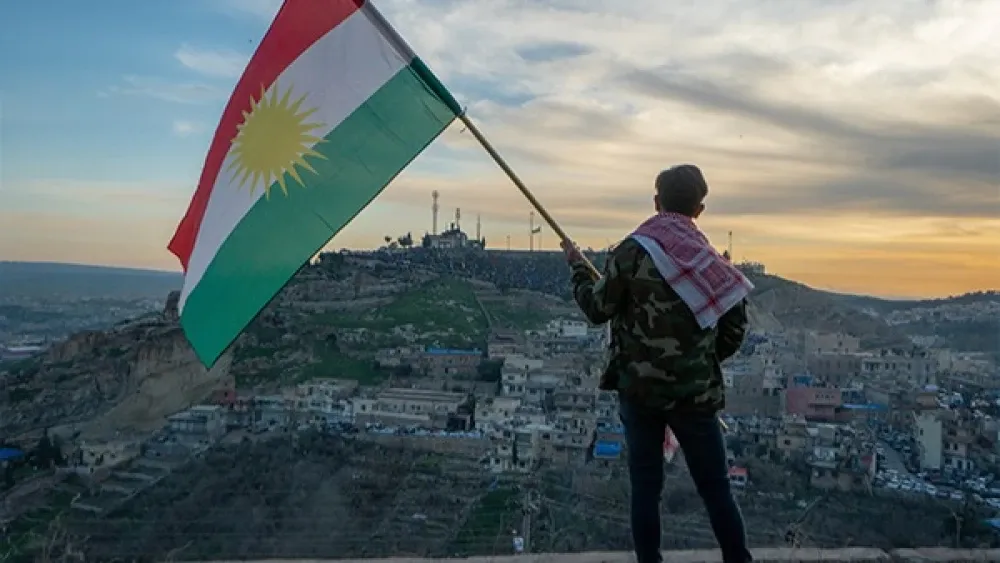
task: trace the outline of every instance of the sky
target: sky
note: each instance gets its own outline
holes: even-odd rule
[[[584,247],[602,248],[623,237],[652,212],[653,180],[661,169],[687,161],[701,166],[711,187],[701,226],[718,247],[725,247],[731,230],[735,258],[764,262],[770,272],[825,289],[895,297],[941,296],[1000,285],[1000,0],[628,0],[381,0],[377,6],[462,103],[471,117],[566,231]],[[166,246],[193,193],[218,117],[246,63],[280,5],[280,0],[174,0],[162,2],[51,0],[0,2],[0,260],[58,261],[180,270]],[[328,246],[371,249],[386,235],[421,234],[431,229],[431,191],[440,191],[441,225],[461,208],[463,229],[474,234],[477,214],[489,247],[528,247],[530,206],[471,137],[456,123]],[[556,237],[546,228],[537,242],[545,249],[556,249]]]

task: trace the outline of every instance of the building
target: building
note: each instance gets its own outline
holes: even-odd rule
[[[804,418],[800,417],[785,417],[776,438],[776,448],[781,454],[782,458],[786,460],[795,459],[801,459],[809,449],[812,443],[812,438],[809,431],[808,425]]]
[[[552,403],[557,411],[564,412],[594,413],[597,405],[598,391],[597,387],[588,387],[565,385],[560,385],[555,388],[552,393]]]
[[[943,439],[943,423],[941,419],[941,411],[937,410],[913,411],[912,435],[917,447],[917,455],[919,467],[926,471],[936,471],[942,469],[943,455],[942,449]]]
[[[560,338],[567,338],[584,339],[589,337],[589,326],[586,322],[578,320],[557,319],[550,321],[542,332],[549,336]]]
[[[210,442],[219,439],[226,431],[227,413],[224,407],[217,405],[196,405],[168,417],[168,429],[175,437],[182,441]]]
[[[525,391],[525,386],[529,377],[529,373],[541,369],[544,365],[544,361],[540,359],[530,358],[519,355],[509,355],[504,359],[504,363],[501,370],[501,390],[503,395],[512,396],[522,395]]]
[[[809,331],[802,333],[802,349],[806,356],[814,355],[837,354],[856,354],[860,352],[860,338],[842,333],[826,333]]]
[[[485,398],[477,402],[475,410],[475,423],[477,428],[487,428],[497,426],[501,426],[514,417],[515,417],[522,403],[521,399],[514,397],[497,397],[493,398]]]
[[[944,467],[959,472],[970,472],[975,468],[972,459],[972,449],[976,440],[977,432],[972,419],[963,411],[948,411],[943,425],[942,445],[941,445]]]
[[[841,387],[847,386],[861,378],[862,362],[862,356],[851,353],[825,353],[808,355],[806,360],[808,371],[818,380],[834,386]]]
[[[451,223],[448,229],[439,234],[425,234],[422,241],[422,246],[426,248],[447,250],[451,249],[468,248],[481,249],[485,248],[485,239],[473,240],[464,232],[459,227],[456,223]]]
[[[494,330],[489,336],[487,344],[487,357],[492,360],[498,360],[506,358],[508,356],[519,354],[523,348],[523,337],[518,333],[513,331],[499,330]]]
[[[356,393],[360,386],[359,382],[355,380],[324,378],[318,378],[298,385],[296,390],[299,397],[305,397],[313,399],[321,398],[336,399],[345,399],[352,396]]]
[[[770,416],[778,416],[782,409],[780,393],[780,387],[775,390],[773,378],[767,380],[768,387],[765,389],[765,375],[761,364],[756,362],[745,362],[741,363],[731,363],[723,366],[723,374],[727,391],[726,412],[732,415],[741,416],[749,415]]]
[[[543,461],[560,464],[582,465],[594,452],[594,433],[596,429],[595,419],[579,418],[562,418],[546,423],[532,423],[520,425],[512,425],[494,434],[493,438],[495,445],[493,453],[489,458],[489,466],[493,472],[526,472],[534,470]]]
[[[784,413],[790,415],[799,415],[810,421],[833,422],[837,417],[838,410],[842,405],[842,397],[840,389],[836,388],[808,386],[793,386],[783,391],[784,399]]]
[[[412,426],[416,427],[445,429],[459,413],[460,408],[468,402],[468,396],[461,393],[443,392],[423,389],[391,388],[380,393],[373,398],[362,398],[353,400],[353,410],[355,418],[359,423],[376,423],[388,426]]]
[[[861,376],[867,380],[873,380],[878,379],[905,382],[913,386],[923,386],[937,384],[938,362],[936,357],[930,354],[919,352],[908,354],[899,354],[889,351],[883,351],[878,354],[863,356],[861,364]]]
[[[141,455],[141,446],[136,442],[116,442],[89,444],[84,442],[79,445],[73,453],[68,456],[69,468],[77,474],[99,480],[106,478],[113,470],[127,464]]]
[[[433,377],[464,376],[475,376],[479,365],[483,358],[483,351],[476,349],[468,350],[436,348],[428,347],[420,357],[420,367],[429,375]]]

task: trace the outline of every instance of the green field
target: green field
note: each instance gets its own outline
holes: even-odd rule
[[[319,362],[304,366],[297,379],[304,381],[316,378],[333,378],[358,380],[361,385],[372,385],[380,383],[387,375],[375,368],[373,361],[353,358],[344,354],[338,350],[336,346],[317,343],[314,353]]]
[[[517,303],[494,301],[484,305],[498,327],[520,330],[534,330],[542,328],[552,319],[552,315],[545,310],[527,303]]]
[[[438,279],[403,293],[388,305],[359,316],[348,313],[326,313],[312,316],[311,322],[331,327],[370,330],[378,334],[374,336],[373,348],[399,344],[391,333],[395,329],[410,326],[419,336],[418,343],[454,347],[481,345],[485,338],[487,329],[486,319],[476,301],[473,290],[467,282],[454,279]]]

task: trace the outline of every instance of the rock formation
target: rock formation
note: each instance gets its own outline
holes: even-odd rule
[[[170,295],[164,314],[128,322],[106,331],[91,331],[79,333],[54,346],[41,356],[21,362],[9,370],[6,396],[0,405],[4,415],[0,420],[0,434],[14,436],[35,432],[51,427],[94,436],[124,432],[146,432],[161,426],[166,416],[209,397],[213,390],[227,380],[232,355],[227,352],[210,371],[202,366],[187,342],[177,321],[175,292]]]

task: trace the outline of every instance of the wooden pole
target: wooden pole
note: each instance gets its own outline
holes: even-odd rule
[[[462,113],[459,118],[467,129],[471,133],[527,200],[563,243],[572,243],[572,241],[554,219],[535,197],[527,187],[505,161],[465,113]],[[583,257],[586,265],[595,279],[600,278],[600,274],[590,261]]]

